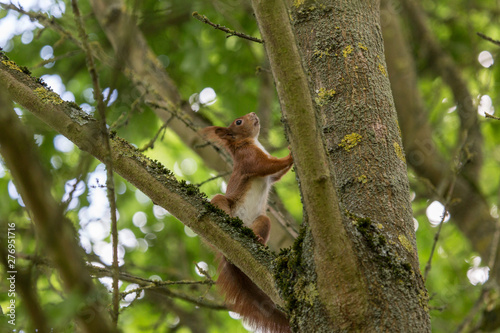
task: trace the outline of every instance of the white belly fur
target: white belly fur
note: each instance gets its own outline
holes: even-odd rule
[[[258,177],[252,180],[248,193],[244,197],[243,202],[239,203],[235,209],[234,215],[240,218],[247,227],[250,227],[254,220],[259,216],[265,214],[269,189],[271,185],[270,179],[269,175],[265,177]]]
[[[250,227],[257,217],[264,214],[266,209],[269,190],[271,186],[271,180],[269,175],[265,177],[258,177],[253,179],[247,194],[244,197],[243,202],[239,203],[234,210],[233,215],[239,217],[247,227]],[[254,140],[254,144],[266,154],[269,154],[256,137]]]

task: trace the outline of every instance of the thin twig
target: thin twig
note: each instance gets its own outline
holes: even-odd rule
[[[139,152],[143,152],[147,150],[147,149],[154,148],[154,145],[160,134],[161,133],[168,127],[169,123],[173,120],[174,116],[175,115],[171,115],[169,119],[164,123],[156,133],[155,135],[143,148],[139,149]]]
[[[130,108],[129,108],[121,114],[120,115],[110,127],[111,130],[116,130],[121,127],[127,125],[132,115],[135,111],[139,109],[139,105],[142,105],[145,99],[145,97],[149,92],[146,88],[145,91],[136,99],[130,104]]]
[[[444,210],[443,215],[439,224],[438,229],[435,235],[434,236],[434,240],[429,258],[425,268],[424,277],[424,281],[428,280],[427,279],[428,274],[431,268],[431,265],[433,256],[440,234],[445,219],[448,214],[450,198],[453,191],[454,186],[456,179],[456,174],[454,174],[452,182],[451,182],[444,206]]]
[[[90,154],[82,153],[79,158],[78,165],[77,175],[75,178],[75,183],[72,187],[71,190],[68,195],[68,199],[66,201],[62,202],[61,206],[62,206],[65,212],[73,198],[74,194],[77,189],[79,183],[85,178],[89,171],[90,165],[93,159],[91,155]]]
[[[205,276],[207,280],[205,281],[210,282],[214,282],[211,276],[208,271],[202,268],[195,262],[195,265],[198,270],[198,272]],[[200,297],[200,299],[204,299],[206,295],[207,295],[211,288],[215,283],[212,283],[208,284],[207,282],[208,286],[207,289],[206,289],[204,294]]]
[[[196,268],[198,269],[198,272],[206,277],[209,282],[210,280],[211,282],[212,278],[208,272],[209,271],[207,271],[199,266],[198,263],[194,263]]]
[[[111,225],[113,252],[113,306],[112,317],[113,325],[117,327],[119,312],[119,288],[118,284],[119,276],[118,253],[118,233],[117,226],[116,207],[114,186],[113,167],[111,155],[111,147],[109,139],[109,134],[106,122],[106,106],[104,102],[102,92],[99,85],[99,81],[93,55],[89,45],[88,39],[76,0],[72,0],[72,7],[75,15],[75,19],[79,34],[82,41],[86,56],[88,70],[92,79],[94,90],[94,96],[97,103],[97,107],[100,117],[100,124],[101,130],[105,139],[106,156],[104,157],[107,173],[107,178],[106,182],[107,190],[107,197],[110,205]]]
[[[179,120],[184,123],[187,127],[191,129],[195,132],[198,132],[198,130],[194,124],[187,118],[179,114],[178,109],[173,108],[171,109],[153,102],[146,101],[146,105],[147,105],[153,108],[161,110],[165,110],[173,115]],[[227,153],[221,152],[221,158],[225,160],[228,164],[232,164],[232,160]],[[220,149],[212,142],[208,142],[202,146],[198,146],[194,148],[199,148],[207,146],[212,146],[216,151],[220,151]]]
[[[255,42],[260,43],[264,43],[263,39],[256,38],[230,29],[224,26],[211,22],[206,16],[202,15],[195,11],[192,14],[196,19],[213,27],[218,30],[220,30],[226,33],[227,34],[229,34],[225,37],[228,38],[232,36],[236,36],[242,38]]]
[[[227,309],[224,305],[204,300],[199,297],[190,296],[183,293],[173,291],[165,287],[168,285],[183,284],[213,285],[216,282],[207,280],[190,282],[186,281],[156,281],[135,276],[121,271],[119,275],[120,280],[137,284],[141,286],[151,286],[146,289],[152,291],[165,295],[165,296],[174,298],[181,299],[199,306],[216,310],[223,310]],[[94,266],[89,264],[87,267],[91,273],[98,277],[110,276],[113,273],[108,269]]]
[[[498,46],[500,46],[500,41],[492,39],[492,38],[485,35],[483,33],[477,32],[476,34],[480,37]]]
[[[137,292],[148,289],[153,289],[165,286],[178,285],[207,285],[211,286],[215,284],[216,284],[216,282],[210,279],[211,280],[206,279],[208,280],[200,281],[189,281],[185,280],[177,281],[153,281],[149,284],[138,287],[124,292],[120,293],[122,299],[127,295],[132,293]]]
[[[457,178],[469,160],[466,155],[465,161],[462,161],[462,153],[467,153],[465,149],[465,145],[467,141],[468,132],[467,131],[463,137],[463,141],[460,149],[458,153],[458,158],[456,167],[449,185],[449,187],[445,197],[444,198],[444,211],[437,231],[434,237],[434,240],[429,258],[425,268],[424,277],[424,283],[427,279],[428,274],[430,271],[433,257],[444,221],[446,217],[449,213],[449,206],[452,201],[452,197]]]
[[[41,62],[32,67],[34,69],[39,68],[53,62],[66,58],[72,57],[76,55],[81,53],[81,50],[73,50],[59,56],[48,59]]]
[[[187,126],[187,127],[196,132],[197,130],[196,126],[188,119],[184,117],[178,112],[180,110],[175,107],[170,108],[165,106],[160,105],[152,101],[146,101],[146,103],[145,104],[153,108],[166,111],[172,114],[173,115]]]
[[[490,254],[487,266],[490,268],[490,274],[486,283],[482,287],[481,292],[479,296],[471,309],[467,315],[458,327],[455,333],[460,333],[465,332],[476,315],[482,308],[492,289],[491,285],[493,284],[496,279],[496,273],[495,275],[497,269],[495,265],[498,251],[499,247],[500,237],[500,217],[498,217],[496,222],[495,229],[495,233],[494,233],[490,248]],[[500,208],[500,185],[499,183],[498,202]],[[475,329],[471,329],[472,332],[476,331]]]
[[[215,284],[216,282],[210,279],[199,281],[182,280],[176,281],[158,281],[140,277],[124,272],[119,272],[119,279],[126,282],[138,284],[140,286],[150,286],[147,290],[153,291],[168,297],[181,299],[202,307],[218,310],[224,310],[228,309],[225,305],[210,301],[203,300],[198,297],[192,296],[177,292],[172,291],[166,288],[167,286],[174,285],[206,285],[211,286]],[[100,267],[87,263],[86,268],[89,274],[94,278],[111,277],[114,273],[113,271],[105,267]],[[37,265],[42,265],[50,267],[54,267],[54,263],[45,258],[27,254],[19,253],[18,257],[23,259],[32,261]]]
[[[496,120],[500,120],[500,117],[493,116],[493,115],[486,112],[485,113],[485,117],[488,118],[494,119]]]
[[[57,23],[54,18],[49,18],[46,14],[40,13],[36,13],[25,11],[23,8],[15,6],[15,5],[11,3],[9,4],[0,4],[1,7],[5,10],[13,10],[18,12],[21,14],[27,15],[31,20],[35,20],[39,22],[43,25],[52,27],[56,32],[75,43],[78,47],[82,48],[82,42],[75,37],[67,30]]]
[[[205,184],[209,182],[217,179],[220,178],[224,177],[230,174],[232,172],[224,172],[226,173],[222,173],[208,179],[200,183],[196,184],[195,185],[195,186],[200,187]]]

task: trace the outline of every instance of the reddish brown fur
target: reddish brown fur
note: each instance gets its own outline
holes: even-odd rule
[[[208,140],[213,141],[227,150],[233,157],[233,171],[230,178],[225,195],[216,195],[211,202],[232,216],[239,216],[246,225],[250,226],[263,244],[268,241],[270,230],[270,220],[265,214],[265,208],[269,189],[271,184],[277,181],[291,168],[293,161],[291,154],[284,158],[276,158],[268,154],[258,142],[257,138],[260,130],[259,120],[255,113],[251,113],[235,120],[228,128],[214,126],[203,129],[202,133]],[[289,323],[284,313],[280,311],[266,294],[259,288],[237,267],[227,261],[225,257],[220,254],[219,275],[217,283],[230,309],[242,315],[245,321],[254,327],[270,333],[285,333],[290,332]]]

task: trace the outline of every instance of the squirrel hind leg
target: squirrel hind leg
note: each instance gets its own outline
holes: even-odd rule
[[[231,215],[231,207],[230,209],[231,203],[224,195],[218,194],[212,198],[211,203],[213,205],[224,211],[229,215]]]
[[[270,218],[265,215],[259,215],[254,221],[251,226],[251,228],[254,232],[258,238],[259,242],[265,245],[269,239],[271,224]]]

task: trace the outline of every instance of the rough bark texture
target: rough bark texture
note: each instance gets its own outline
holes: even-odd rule
[[[427,297],[418,266],[405,162],[387,75],[379,23],[378,2],[365,0],[330,2],[295,0],[290,7],[296,43],[283,0],[253,0],[253,5],[266,46],[283,110],[301,187],[305,211],[304,228],[295,246],[277,259],[279,297],[273,284],[270,263],[275,257],[251,240],[210,209],[192,187],[180,184],[155,162],[145,159],[123,140],[113,139],[113,160],[117,172],[182,221],[219,248],[233,262],[237,265],[277,303],[291,312],[294,331],[304,332],[376,331],[427,332],[430,328],[427,306]],[[93,120],[70,103],[65,103],[27,76],[15,65],[0,64],[0,81],[4,81],[15,100],[86,151],[101,159],[103,155],[102,138]],[[301,65],[308,70],[309,81]]]
[[[338,1],[333,4],[328,1],[295,1],[290,4],[292,22],[304,65],[308,71],[311,89],[323,131],[331,168],[334,172],[341,207],[343,224],[362,270],[365,289],[352,296],[366,299],[363,321],[351,322],[349,328],[364,331],[422,332],[431,331],[427,305],[427,295],[419,269],[405,160],[385,63],[382,36],[379,20],[379,1]],[[342,318],[331,318],[336,321]]]
[[[262,36],[266,42],[266,49],[275,81],[294,158],[295,167],[299,180],[305,215],[303,224],[304,232],[295,248],[295,258],[281,261],[278,282],[287,301],[288,310],[292,313],[292,324],[298,332],[330,332],[354,327],[352,323],[360,323],[363,319],[367,296],[365,292],[364,282],[354,252],[342,225],[334,178],[328,166],[326,148],[319,144],[322,140],[321,130],[316,115],[306,75],[301,66],[301,60],[289,22],[287,10],[284,1],[252,1],[252,3]]]

